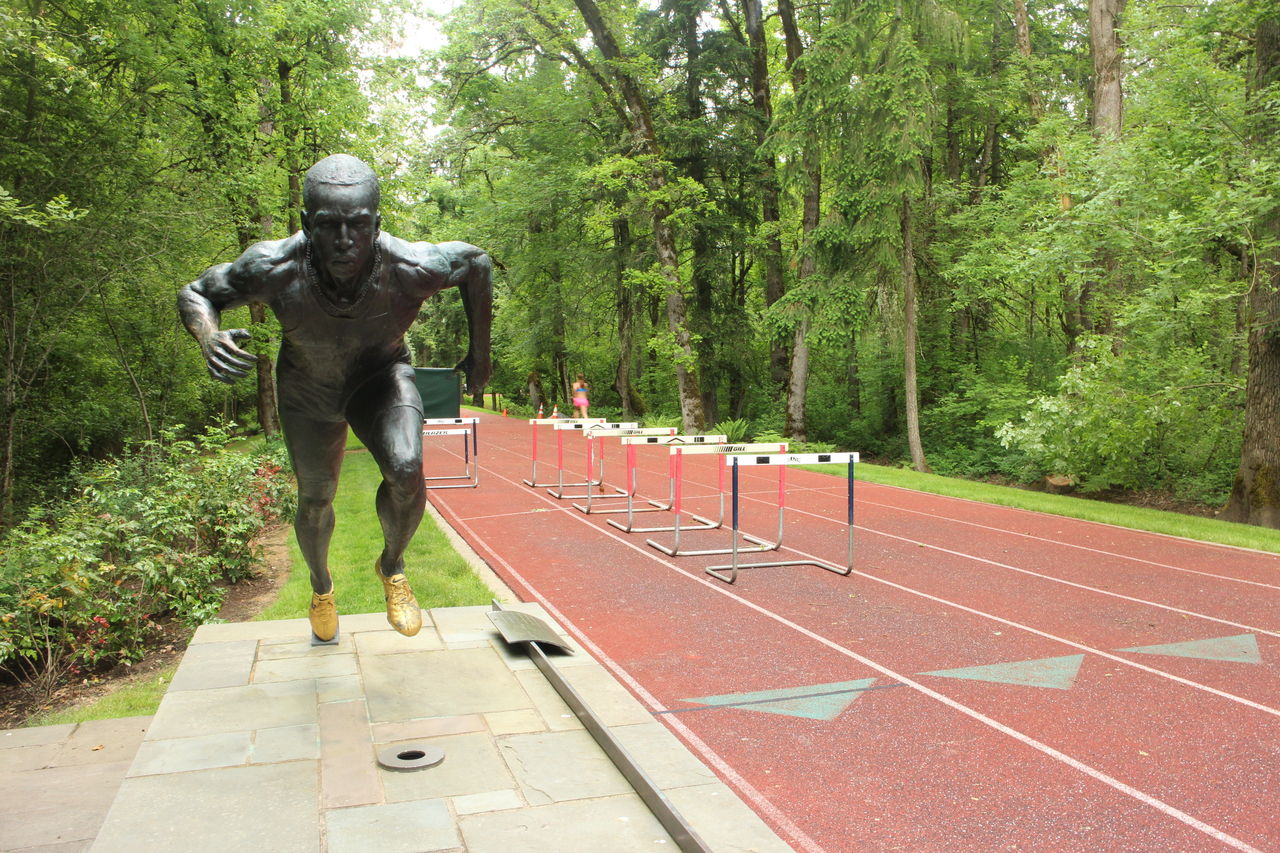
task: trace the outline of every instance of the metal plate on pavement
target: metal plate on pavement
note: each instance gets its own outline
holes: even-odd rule
[[[545,621],[536,616],[524,612],[509,610],[494,610],[487,613],[488,617],[508,643],[534,642],[553,647],[570,654],[575,652]]]

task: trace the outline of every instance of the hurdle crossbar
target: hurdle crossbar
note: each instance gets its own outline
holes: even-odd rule
[[[626,532],[649,532],[672,529],[668,527],[650,528],[638,528],[634,526],[634,514],[644,512],[667,511],[671,509],[674,499],[675,479],[671,476],[673,455],[668,453],[668,494],[665,502],[646,498],[646,506],[636,508],[634,499],[636,494],[637,447],[643,445],[684,446],[689,445],[718,445],[727,441],[727,435],[682,435],[678,434],[667,436],[637,436],[620,438],[627,451],[627,505],[625,509],[611,512],[627,512],[626,524],[608,518],[607,523]]]
[[[670,448],[671,473],[674,483],[671,508],[674,514],[674,522],[671,527],[653,528],[654,531],[671,531],[675,534],[672,544],[668,546],[651,539],[646,540],[647,544],[670,556],[723,554],[730,553],[730,549],[690,550],[682,549],[680,545],[682,530],[708,530],[723,527],[724,509],[724,459],[731,455],[741,453],[759,453],[786,452],[788,445],[784,443],[756,443],[752,444],[738,444],[675,446]],[[683,511],[683,459],[686,454],[713,454],[719,456],[717,474],[717,491],[719,503],[719,520],[715,521],[690,513],[690,517],[699,523],[695,525],[682,525],[681,518]],[[747,534],[741,534],[743,538],[757,546],[746,550],[771,550],[775,545],[763,539]]]
[[[600,461],[598,474],[593,481],[591,453],[591,443],[587,442],[587,474],[585,480],[578,482],[564,482],[563,437],[566,432],[576,431],[583,434],[600,429],[632,429],[640,427],[637,422],[615,422],[599,421],[594,423],[585,421],[569,422],[561,421],[553,425],[557,438],[557,481],[553,488],[547,488],[547,493],[558,499],[577,499],[586,497],[586,493],[578,494],[567,494],[564,490],[568,488],[603,486],[603,460]],[[622,490],[616,490],[620,497]]]
[[[462,488],[476,488],[479,484],[478,447],[478,418],[433,418],[423,419],[422,438],[459,435],[463,437],[464,463],[463,473],[459,475],[424,476],[427,489]],[[433,481],[456,481],[462,480],[465,482],[445,483],[433,483]],[[429,427],[462,427],[451,429],[447,428],[431,429]]]
[[[591,460],[596,448],[602,467],[605,453],[604,439],[614,437],[622,439],[630,437],[652,438],[671,437],[677,433],[676,427],[651,427],[649,428],[607,429],[594,430],[583,433],[588,442],[587,456],[588,460],[588,476],[591,469]],[[620,508],[610,505],[605,508],[593,505],[593,492],[590,482],[586,489],[586,504],[573,503],[575,508],[587,514],[598,513],[616,513],[628,511],[624,506]],[[628,496],[628,504],[630,504],[630,487],[615,491]],[[615,499],[618,494],[608,496]],[[634,469],[628,467],[629,473]]]
[[[528,419],[531,429],[531,446],[532,468],[530,478],[522,481],[526,485],[537,488],[546,487],[556,485],[556,482],[537,482],[538,454],[538,425],[551,425],[565,423],[605,423],[605,418],[583,419],[543,418]]]
[[[731,551],[732,560],[731,564],[710,566],[704,570],[710,575],[731,584],[735,582],[740,569],[800,565],[813,565],[846,577],[853,570],[854,538],[854,467],[860,456],[855,452],[832,453],[770,454],[744,456],[736,455],[729,458],[732,475],[732,520],[733,538]],[[847,547],[846,564],[842,566],[815,558],[799,560],[740,563],[738,557],[740,550],[737,546],[739,535],[739,468],[749,466],[777,466],[779,470],[778,515],[778,534],[773,550],[781,547],[783,534],[783,515],[785,507],[785,467],[794,464],[847,464],[847,496],[846,509]]]

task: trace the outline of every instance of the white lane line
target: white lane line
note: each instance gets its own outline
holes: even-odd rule
[[[1018,514],[1028,514],[1041,518],[1060,520],[1065,523],[1077,524],[1104,528],[1109,531],[1163,539],[1173,539],[1193,546],[1197,546],[1210,550],[1256,554],[1274,558],[1278,556],[1275,552],[1243,546],[1231,545],[1135,528],[1130,528],[1105,522],[1078,518],[1042,511],[985,502],[973,499],[944,495],[881,483],[873,483],[863,480],[870,486],[934,498],[944,501],[961,502]]]
[[[1058,761],[1235,849],[1260,853],[1256,848],[1170,805],[1046,744],[993,719],[904,675],[875,662],[778,614],[739,596],[715,581],[697,577],[681,570],[672,562],[662,559],[649,548],[643,548],[591,522],[584,516],[571,516],[584,525],[598,531],[686,579],[691,580],[794,631],[913,689]],[[600,650],[602,661],[629,684],[636,683],[618,663]],[[503,564],[547,607],[542,596],[504,560]],[[646,691],[642,694],[649,698],[653,710],[668,710]],[[581,643],[586,638],[574,627],[574,635]],[[680,722],[666,713],[663,720],[675,724]],[[515,486],[515,482],[493,471],[496,476]],[[479,541],[483,541],[471,530],[471,535]]]
[[[990,613],[870,574],[855,570],[852,574],[927,600],[1042,637],[1115,662],[1216,696],[1280,718],[1280,709],[1266,705],[1212,686],[1200,683],[1134,660],[1130,659]],[[1181,610],[1042,575],[1013,566],[857,525],[855,528],[957,556],[1079,587],[1088,591],[1097,592],[1173,611],[1183,615],[1221,623],[1252,632],[1280,638],[1279,633],[1188,611]],[[791,511],[839,525],[844,523],[810,511],[792,508]],[[781,550],[811,559],[822,559],[818,556],[784,544]]]
[[[869,527],[856,523],[855,529],[933,550],[950,555],[1090,592],[1183,615],[1206,620],[1252,632],[1280,638],[1280,632],[1180,608],[1173,606],[1087,585],[1005,563]],[[843,526],[845,521],[789,505],[787,511]],[[759,503],[771,504],[769,500],[750,498]]]
[[[891,504],[886,504],[864,499],[860,504],[864,506],[875,506],[900,512],[910,513],[1007,535],[1011,535],[1066,548],[1071,548],[1092,553],[1177,571],[1209,578],[1256,586],[1280,591],[1280,585],[1217,574],[1091,547],[1051,538],[993,526],[967,520],[915,510]]]
[[[825,849],[811,838],[725,760],[682,722],[665,713],[670,710],[595,643],[503,557],[495,552],[448,504],[442,509],[454,518],[454,523],[470,534],[470,540],[479,544],[498,563],[549,613],[604,665],[620,680],[624,682],[655,714],[662,714],[665,723],[679,732],[696,752],[734,786],[752,805],[790,836],[792,841],[808,853],[826,853]]]

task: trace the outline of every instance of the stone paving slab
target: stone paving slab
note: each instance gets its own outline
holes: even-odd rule
[[[295,853],[513,853],[677,850],[668,834],[524,653],[505,644],[486,618],[488,606],[427,611],[422,633],[409,639],[391,632],[382,613],[343,615],[337,644],[311,647],[306,619],[205,626],[199,630],[154,718],[109,721],[99,729],[72,726],[0,732],[0,850],[39,853],[268,850]],[[716,853],[780,853],[790,850],[744,803],[595,661],[582,650],[552,660]],[[379,751],[423,746],[443,748],[446,760],[435,767],[409,772],[388,771],[376,762]],[[45,834],[24,833],[25,822],[11,819],[33,785],[40,786]],[[49,836],[49,822],[63,821],[63,832]],[[547,619],[535,604],[515,607]],[[85,797],[98,797],[97,819]],[[133,755],[126,772],[121,754]]]
[[[144,737],[150,717],[125,718],[0,731],[0,849],[9,853],[82,853],[90,846]]]

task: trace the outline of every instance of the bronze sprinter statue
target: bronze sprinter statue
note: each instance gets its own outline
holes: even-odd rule
[[[299,500],[295,529],[314,589],[308,616],[317,639],[328,641],[337,634],[338,618],[327,559],[334,522],[333,502],[349,423],[378,464],[383,478],[375,499],[385,543],[375,568],[384,586],[389,623],[399,632],[412,637],[421,627],[421,612],[404,576],[403,554],[423,515],[426,497],[422,472],[422,407],[404,337],[424,300],[446,287],[459,287],[471,337],[468,354],[459,365],[470,388],[481,388],[490,377],[491,263],[485,251],[466,243],[410,243],[380,232],[379,183],[374,171],[354,157],[340,154],[322,159],[307,172],[304,183],[302,231],[284,239],[254,244],[233,262],[214,265],[178,293],[180,319],[200,345],[212,377],[231,383],[249,371],[254,356],[237,346],[250,336],[245,329],[219,330],[220,312],[255,301],[269,305],[281,324],[283,337],[277,367],[279,408],[286,444],[299,484]]]

